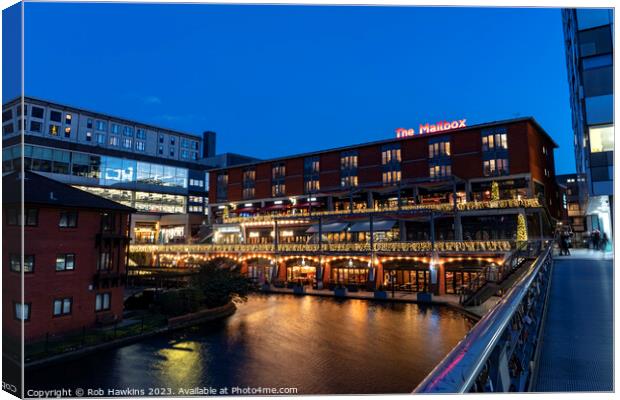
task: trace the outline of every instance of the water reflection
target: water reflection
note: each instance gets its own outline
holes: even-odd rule
[[[459,314],[449,309],[403,304],[376,303],[360,300],[337,300],[329,298],[255,295],[240,307],[236,314],[227,320],[175,334],[153,338],[127,347],[96,355],[58,367],[34,371],[30,374],[29,387],[44,388],[60,387],[67,383],[89,387],[121,387],[146,388],[154,386],[169,386],[173,388],[250,386],[255,387],[297,387],[300,394],[327,393],[408,393],[466,333],[472,324]]]

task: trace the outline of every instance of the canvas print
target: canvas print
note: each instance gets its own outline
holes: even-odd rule
[[[358,395],[508,392],[613,392],[614,102],[613,84],[614,8],[435,7],[408,5],[216,4],[45,2],[15,3],[2,11],[2,339],[3,391],[20,398]]]

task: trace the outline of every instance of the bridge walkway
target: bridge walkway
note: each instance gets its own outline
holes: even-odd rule
[[[540,357],[533,389],[537,392],[613,391],[613,264],[611,254],[578,249],[573,251],[571,256],[555,256],[549,301],[542,339]]]

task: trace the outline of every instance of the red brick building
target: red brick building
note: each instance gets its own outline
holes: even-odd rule
[[[532,117],[488,123],[437,132],[433,132],[252,163],[230,168],[211,170],[209,185],[211,213],[214,217],[222,213],[223,207],[238,203],[237,211],[255,214],[278,202],[277,206],[286,206],[292,197],[301,197],[303,201],[296,207],[313,206],[302,198],[308,195],[315,199],[317,209],[336,207],[339,199],[348,204],[361,196],[361,201],[370,204],[388,189],[398,187],[402,196],[408,196],[420,203],[448,200],[433,195],[445,190],[433,190],[441,182],[456,182],[456,193],[465,201],[479,200],[490,196],[491,182],[498,182],[502,198],[543,196],[552,218],[561,218],[561,200],[557,191],[553,150],[558,146]],[[447,195],[454,190],[448,186]]]
[[[115,321],[122,318],[129,217],[133,209],[74,188],[31,172],[26,172],[24,180],[17,172],[3,177],[3,310],[3,325],[5,333],[13,337],[21,337],[21,323],[24,322],[24,335],[26,340],[39,340],[48,335],[58,335]],[[24,195],[24,220],[22,224],[21,189],[23,183]],[[21,282],[23,278],[24,304],[21,299]],[[24,253],[22,258],[22,227]]]
[[[456,293],[487,266],[498,265],[519,242],[551,238],[556,220],[561,219],[561,197],[556,183],[553,152],[557,145],[533,118],[520,118],[466,127],[464,121],[424,126],[417,135],[413,130],[397,129],[397,138],[257,162],[210,171],[209,216],[213,231],[211,257],[227,257],[241,264],[242,270],[261,281],[306,283],[319,287],[340,285],[370,289],[385,286],[398,290],[425,291],[432,287],[434,293]]]

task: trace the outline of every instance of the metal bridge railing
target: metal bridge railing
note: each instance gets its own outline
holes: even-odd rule
[[[532,361],[535,355],[547,297],[553,260],[552,255],[552,245],[547,245],[527,271],[494,308],[490,310],[416,388],[413,393],[450,393],[526,391],[534,368]]]

